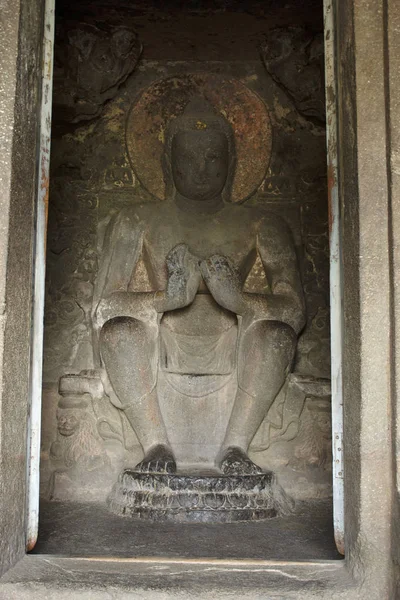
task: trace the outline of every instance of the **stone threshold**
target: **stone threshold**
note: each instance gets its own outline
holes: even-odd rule
[[[266,600],[272,598],[305,600],[310,598],[354,600],[361,597],[360,592],[348,573],[345,561],[286,561],[150,558],[69,558],[51,555],[27,555],[0,580],[0,600],[38,599],[57,600],[69,599],[78,600],[139,600],[164,600],[168,598],[181,599],[239,599]]]

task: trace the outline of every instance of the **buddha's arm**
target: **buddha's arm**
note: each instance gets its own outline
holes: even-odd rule
[[[153,292],[131,292],[127,291],[130,280],[143,249],[143,228],[128,217],[122,215],[110,226],[105,238],[103,258],[98,277],[94,306],[94,321],[98,330],[105,322],[116,317],[131,317],[141,321],[149,323],[157,321],[159,313],[183,308],[192,302],[199,285],[200,275],[197,262],[191,255],[186,245],[181,244],[172,249],[166,259],[168,274],[168,280],[166,289]]]
[[[144,232],[144,226],[131,213],[121,212],[116,218],[111,221],[106,231],[104,239],[94,293],[93,306],[93,319],[95,327],[98,331],[107,320],[117,317],[131,317],[144,321],[151,321],[157,318],[157,314],[154,307],[154,292],[135,293],[127,291],[133,273],[142,251]]]
[[[195,294],[189,295],[184,290],[182,294],[171,295],[167,290],[152,292],[113,292],[108,296],[101,299],[96,310],[97,325],[101,327],[106,321],[116,317],[131,317],[144,322],[156,322],[159,314],[166,312],[183,308],[192,302]]]
[[[291,234],[286,224],[276,216],[272,215],[263,222],[258,234],[257,245],[271,290],[270,295],[245,294],[246,305],[254,314],[255,318],[265,317],[269,320],[274,320],[286,323],[292,327],[296,333],[300,332],[305,322],[305,303],[296,254]]]
[[[118,317],[131,317],[143,322],[156,322],[157,318],[157,312],[155,309],[154,296],[154,292],[129,292],[124,291],[120,292],[112,292],[109,296],[102,298],[96,308],[95,314],[97,327],[101,328],[104,323],[111,319]]]
[[[200,264],[201,271],[209,289],[214,298],[219,305],[245,318],[246,322],[250,323],[256,320],[271,320],[286,323],[292,327],[297,334],[304,327],[305,311],[303,293],[297,263],[296,255],[290,233],[285,224],[279,220],[275,216],[271,216],[266,223],[262,223],[257,235],[257,245],[271,289],[271,294],[256,294],[243,292],[243,283],[237,271],[229,259],[221,255],[214,255]]]

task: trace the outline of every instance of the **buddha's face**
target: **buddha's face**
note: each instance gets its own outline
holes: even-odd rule
[[[176,189],[183,196],[192,200],[204,201],[213,199],[221,194],[227,180],[229,165],[229,153],[227,137],[220,131],[209,129],[193,130],[179,132],[173,139],[171,153],[172,173]]]

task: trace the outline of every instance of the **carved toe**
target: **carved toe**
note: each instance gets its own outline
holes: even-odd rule
[[[176,473],[176,463],[171,451],[163,446],[158,446],[149,451],[149,452],[140,463],[136,466],[135,470],[144,473],[158,473],[162,474],[169,473]]]
[[[249,459],[245,452],[238,448],[229,448],[227,451],[221,461],[220,466],[221,470],[224,474],[229,476],[242,475],[255,475],[264,473],[264,470]]]

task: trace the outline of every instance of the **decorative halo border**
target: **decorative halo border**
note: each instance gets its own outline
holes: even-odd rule
[[[201,94],[218,110],[227,118],[233,128],[235,135],[237,162],[232,191],[232,202],[242,202],[251,196],[258,188],[265,177],[270,160],[272,141],[271,122],[266,105],[258,95],[237,79],[206,73],[192,73],[158,80],[145,90],[129,112],[126,127],[126,144],[131,165],[141,184],[154,196],[160,199],[165,199],[165,186],[162,167],[165,131],[169,121],[182,113],[186,105],[193,96]]]

